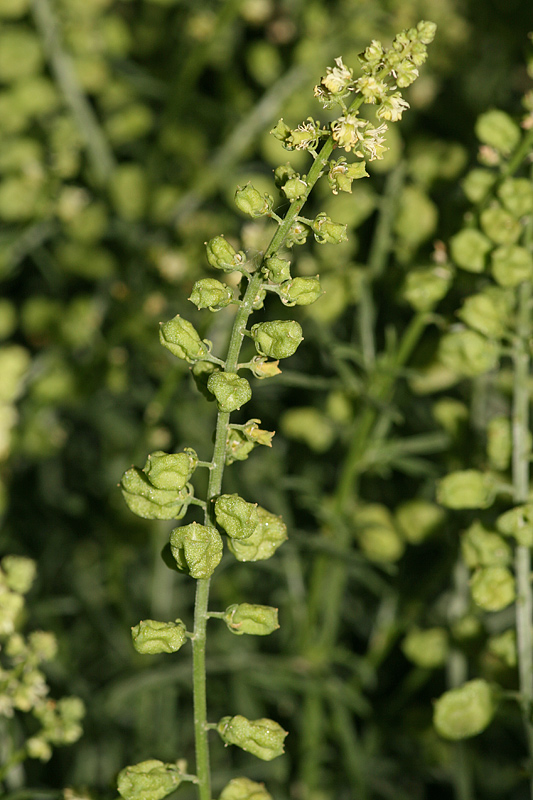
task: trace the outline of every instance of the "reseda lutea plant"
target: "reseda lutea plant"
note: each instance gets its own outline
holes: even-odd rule
[[[286,251],[306,241],[311,232],[318,244],[336,244],[346,240],[346,227],[320,212],[313,220],[300,214],[317,180],[325,174],[333,193],[350,192],[352,181],[366,176],[365,162],[381,158],[385,150],[386,121],[399,121],[408,104],[398,91],[414,82],[435,32],[435,24],[423,21],[398,35],[388,50],[375,40],[359,57],[363,75],[357,79],[339,57],[315,88],[315,95],[327,109],[340,107],[341,115],[326,127],[311,118],[292,129],[281,119],[271,133],[289,150],[306,150],[314,160],[307,175],[300,175],[288,163],[275,169],[275,183],[290,204],[284,218],[275,213],[273,196],[259,193],[250,183],[236,191],[235,202],[239,210],[252,218],[269,217],[277,227],[264,254],[250,258],[220,235],[206,243],[208,263],[217,271],[242,274],[239,294],[218,279],[207,278],[196,281],[190,299],[198,308],[215,312],[233,304],[236,310],[225,360],[213,354],[210,341],[201,339],[194,326],[180,315],[160,326],[160,342],[177,357],[189,363],[198,386],[215,397],[218,411],[212,460],[202,462],[190,447],[179,453],[152,452],[142,470],[133,467],[124,474],[121,486],[127,504],[135,514],[148,519],[181,519],[192,504],[203,509],[203,525],[195,521],[172,530],[169,547],[177,568],[197,580],[193,630],[180,619],[172,621],[144,620],[132,629],[134,647],[141,653],[174,653],[191,640],[193,655],[193,678],[196,772],[189,775],[184,761],[167,764],[154,758],[123,769],[118,778],[118,791],[125,800],[160,800],[186,781],[197,785],[199,800],[212,800],[208,731],[216,731],[226,745],[233,744],[267,761],[282,754],[286,732],[276,721],[265,719],[250,720],[238,714],[207,722],[205,658],[208,618],[221,619],[234,634],[267,635],[278,628],[277,608],[241,602],[217,613],[209,609],[209,582],[223,555],[223,533],[229,550],[239,562],[269,559],[288,536],[285,525],[279,516],[234,494],[221,493],[225,465],[245,459],[256,445],[270,445],[273,433],[260,428],[260,421],[252,419],[243,424],[230,422],[231,414],[241,408],[252,396],[251,384],[238,373],[247,370],[260,380],[279,374],[279,361],[294,354],[303,339],[301,325],[295,320],[271,320],[249,324],[253,313],[262,310],[267,293],[277,294],[284,307],[314,303],[322,293],[318,277],[293,277]],[[218,800],[272,800],[264,785],[240,776],[228,782]],[[196,497],[191,478],[199,467],[210,470],[205,500]],[[376,105],[377,126],[359,114],[363,102]],[[247,361],[240,361],[244,339],[250,339],[256,351]],[[357,157],[351,163],[344,157],[331,159],[334,150],[339,148]]]

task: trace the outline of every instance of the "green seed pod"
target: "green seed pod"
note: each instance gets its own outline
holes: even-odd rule
[[[460,267],[470,272],[479,273],[483,271],[486,263],[486,257],[492,246],[491,241],[482,233],[475,229],[464,229],[450,239],[450,252],[452,260]]]
[[[251,419],[246,422],[244,426],[244,433],[250,440],[257,444],[272,447],[272,439],[276,432],[264,430],[260,428],[261,420],[257,419]]]
[[[475,521],[464,532],[461,538],[461,551],[464,561],[471,570],[483,566],[501,566],[509,564],[512,559],[511,549],[500,535],[485,528],[479,521]]]
[[[442,508],[433,503],[420,499],[413,499],[404,502],[395,509],[394,518],[396,525],[406,541],[411,544],[418,544],[424,541],[432,535],[442,524],[445,517],[445,513]]]
[[[385,506],[377,503],[364,506],[357,509],[354,515],[355,533],[357,540],[362,551],[370,560],[378,562],[395,562],[403,555],[405,547],[404,543],[398,531],[395,527],[391,513]]]
[[[508,155],[518,143],[521,135],[519,126],[515,123],[509,115],[502,111],[494,109],[487,112],[478,117],[475,126],[475,133],[479,140],[484,144],[488,145],[504,155]]]
[[[524,504],[511,509],[498,517],[496,521],[496,526],[499,532],[507,536],[513,536],[519,545],[532,548],[533,546],[533,504]]]
[[[473,377],[488,372],[497,366],[500,355],[500,347],[498,342],[487,338],[472,330],[458,330],[444,334],[439,343],[439,358],[443,365],[458,374]]]
[[[533,209],[533,192],[531,182],[528,178],[506,178],[499,187],[497,193],[505,208],[517,218],[520,218],[530,213]]]
[[[453,273],[449,266],[444,265],[411,271],[407,275],[402,290],[402,295],[409,304],[417,311],[430,311],[446,295],[451,284]]]
[[[491,506],[494,500],[494,482],[491,475],[471,469],[452,472],[437,482],[437,502],[446,507],[454,509],[477,508],[487,508]]]
[[[227,272],[242,271],[242,267],[246,262],[246,257],[243,251],[237,252],[226,240],[223,235],[215,237],[206,243],[206,248],[207,260],[212,267]]]
[[[318,409],[313,407],[295,407],[284,412],[281,421],[281,430],[286,437],[304,442],[308,447],[317,452],[324,452],[331,447],[335,439],[335,428],[328,417]]]
[[[257,504],[248,503],[236,494],[218,496],[215,502],[215,514],[217,522],[231,539],[245,539],[251,536],[259,523],[259,517],[257,511]]]
[[[273,800],[272,796],[268,793],[263,784],[258,783],[247,778],[237,778],[230,781],[223,790],[218,800]]]
[[[305,195],[308,188],[305,178],[301,178],[297,172],[294,177],[289,178],[282,187],[282,190],[286,197],[291,201],[297,200]]]
[[[435,403],[433,407],[433,415],[437,423],[444,428],[445,431],[455,438],[459,437],[463,433],[469,417],[469,409],[464,403],[454,398],[445,397]]]
[[[223,546],[222,539],[216,528],[204,526],[195,522],[175,529],[170,533],[170,543],[171,551],[179,569],[187,573],[195,579],[204,579],[210,577],[219,563],[222,557]]]
[[[264,636],[271,633],[279,628],[278,617],[278,609],[270,606],[256,605],[245,603],[240,604],[233,604],[226,609],[223,619],[231,632],[237,635],[247,634]]]
[[[488,194],[496,179],[496,174],[488,169],[477,168],[470,171],[465,177],[462,182],[462,187],[467,198],[473,203],[478,203]]]
[[[269,194],[261,195],[253,186],[249,181],[244,187],[237,187],[235,195],[235,204],[239,210],[248,216],[256,218],[270,214],[273,207],[273,199]]]
[[[179,490],[166,490],[155,488],[144,473],[136,467],[132,467],[124,473],[120,485],[125,502],[133,513],[145,519],[159,519],[163,520],[178,519],[183,517],[193,496],[192,487],[186,486]]]
[[[481,608],[487,611],[499,611],[513,603],[516,597],[514,576],[506,567],[500,566],[479,567],[473,575],[470,582],[470,587],[473,601]]]
[[[7,587],[12,591],[22,595],[27,593],[30,589],[35,579],[37,567],[34,560],[23,556],[7,555],[2,558],[0,563],[2,571],[4,572],[3,578]]]
[[[256,349],[259,354],[268,357],[276,359],[286,358],[292,356],[296,351],[299,345],[303,339],[301,327],[297,321],[293,320],[275,320],[253,325],[251,329],[251,335],[255,342]]]
[[[196,468],[198,461],[197,453],[191,448],[186,448],[182,453],[174,454],[168,454],[162,451],[156,451],[149,455],[143,470],[152,485],[158,489],[176,491],[184,488],[189,481]]]
[[[217,730],[224,743],[235,745],[263,760],[269,761],[283,754],[284,750],[284,739],[288,734],[278,723],[270,719],[264,718],[256,720],[250,720],[240,715],[223,717],[218,723]]]
[[[287,150],[291,150],[294,149],[290,142],[292,132],[291,128],[285,124],[281,118],[270,132],[274,137],[280,141]]]
[[[231,429],[228,434],[225,465],[230,465],[236,461],[242,461],[247,459],[249,454],[255,446],[254,442],[249,441],[243,433],[239,430]]]
[[[186,641],[186,629],[184,623],[179,619],[174,622],[165,622],[154,620],[144,620],[131,628],[134,648],[141,654],[148,654],[173,653],[178,651]]]
[[[461,309],[458,313],[458,317],[471,328],[490,338],[501,339],[508,330],[513,302],[512,293],[494,286],[489,286],[483,291],[466,298]]]
[[[495,709],[495,703],[492,691],[488,683],[481,678],[467,682],[462,686],[445,692],[435,703],[433,721],[435,727],[438,733],[444,738],[455,741],[472,737],[482,732],[490,723],[493,717]]]
[[[290,248],[294,245],[301,245],[305,243],[310,232],[309,226],[299,220],[295,220],[292,224],[285,241],[286,246]]]
[[[364,177],[368,177],[365,161],[347,163],[345,158],[342,157],[335,162],[331,163],[328,175],[328,181],[334,195],[336,195],[341,191],[351,193],[353,180],[357,180]]]
[[[505,416],[498,416],[491,419],[487,426],[487,453],[490,467],[499,471],[505,471],[509,466],[511,461],[512,451],[512,433],[511,422],[509,418]]]
[[[262,271],[268,278],[272,282],[278,284],[282,283],[291,279],[290,270],[290,262],[275,256],[272,256],[265,260]]]
[[[281,518],[258,506],[259,524],[251,536],[246,539],[228,539],[228,547],[235,557],[241,562],[265,560],[273,556],[278,547],[287,539],[287,529]]]
[[[500,634],[489,638],[487,645],[488,651],[502,661],[509,668],[514,669],[517,664],[517,653],[516,632],[512,628]]]
[[[495,243],[501,245],[510,245],[517,241],[521,234],[522,230],[521,223],[511,214],[504,210],[499,204],[495,204],[481,211],[480,220],[481,228],[486,235]]]
[[[283,304],[290,307],[297,305],[309,305],[315,302],[323,293],[318,277],[319,276],[306,278],[297,277],[289,281],[285,282],[280,286],[279,295]]]
[[[208,356],[208,349],[206,345],[200,338],[193,325],[178,314],[171,320],[160,325],[160,342],[165,347],[173,354],[179,358],[185,360],[190,363],[204,359]]]
[[[404,654],[412,663],[424,669],[434,669],[444,665],[448,652],[449,647],[448,640],[448,635],[445,629],[440,627],[435,627],[424,630],[416,629],[411,630],[404,639],[401,646]]]
[[[274,171],[274,181],[276,186],[281,189],[288,180],[298,176],[298,174],[292,167],[289,163],[287,163],[277,167]],[[286,126],[288,133],[291,130]]]
[[[334,223],[325,212],[320,212],[313,222],[312,227],[316,241],[320,244],[330,243],[333,244],[339,244],[347,240],[347,224]]]
[[[236,373],[218,372],[213,372],[210,376],[207,382],[207,389],[215,396],[219,410],[223,412],[232,412],[241,408],[240,407],[251,399],[252,393],[250,385],[246,379],[239,377]]]
[[[182,774],[177,764],[167,764],[155,759],[150,759],[125,768],[119,773],[117,786],[120,796],[126,800],[160,800],[175,791],[182,781]]]
[[[199,309],[207,308],[212,311],[217,311],[229,305],[233,299],[233,293],[231,289],[216,279],[211,279],[207,278],[196,281],[189,299]]]
[[[531,280],[533,273],[533,259],[530,253],[526,248],[515,245],[497,247],[491,254],[491,269],[493,277],[500,286],[507,287],[515,287],[524,281]]]

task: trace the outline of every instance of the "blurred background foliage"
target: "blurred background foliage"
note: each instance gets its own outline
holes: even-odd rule
[[[272,715],[291,731],[287,757],[266,766],[212,744],[216,791],[228,781],[237,763],[281,800],[415,799],[461,797],[451,775],[463,752],[444,744],[431,730],[431,700],[447,686],[445,672],[412,663],[399,645],[407,629],[443,624],[461,581],[454,572],[457,547],[452,529],[426,539],[429,530],[401,524],[400,504],[407,500],[432,501],[432,480],[448,467],[463,463],[472,447],[460,433],[467,410],[462,395],[431,396],[445,388],[438,376],[401,381],[374,396],[365,372],[364,331],[357,310],[372,291],[377,346],[386,361],[412,314],[400,291],[407,271],[424,265],[459,225],[467,205],[459,181],[475,158],[474,122],[479,113],[494,105],[515,115],[529,82],[525,65],[532,8],[521,0],[54,0],[0,0],[0,466],[1,552],[29,556],[38,562],[38,581],[27,599],[29,626],[55,632],[60,650],[46,677],[56,693],[79,695],[87,706],[84,738],[46,763],[28,761],[6,785],[12,794],[86,786],[94,797],[114,797],[113,778],[124,765],[147,757],[193,759],[189,662],[185,657],[139,657],[131,646],[130,627],[143,617],[187,619],[193,601],[189,580],[168,570],[159,557],[171,525],[134,519],[116,489],[122,472],[154,450],[192,447],[209,459],[215,411],[194,386],[187,368],[159,347],[157,323],[180,312],[222,349],[230,323],[227,312],[199,315],[187,301],[194,280],[208,274],[203,242],[222,232],[251,251],[263,249],[268,232],[262,221],[240,221],[231,202],[236,185],[248,181],[271,192],[271,169],[286,161],[305,171],[302,153],[287,154],[267,132],[281,115],[290,125],[321,114],[311,89],[335,56],[356,67],[358,54],[373,38],[388,41],[400,30],[426,18],[439,27],[422,75],[407,95],[412,109],[391,133],[390,152],[348,196],[334,198],[324,184],[314,203],[350,228],[349,242],[339,247],[301,247],[296,268],[299,274],[322,275],[326,295],[301,315],[306,341],[277,380],[257,384],[245,414],[277,432],[273,448],[227,470],[225,487],[284,515],[292,537],[272,562],[247,567],[225,560],[214,584],[213,607],[245,600],[279,605],[282,628],[268,641],[236,639],[212,624],[208,666],[211,714]],[[351,530],[338,540],[327,529],[355,414],[372,401],[382,422],[351,479],[381,525],[384,550],[374,554]],[[480,797],[520,797],[520,734],[512,717],[472,750]],[[489,671],[500,669],[475,630],[467,646]],[[419,365],[430,361],[437,334],[428,331],[415,353]],[[341,563],[343,596],[326,612],[328,591]],[[341,509],[346,527],[351,498]],[[492,747],[502,760],[486,758]],[[450,451],[449,431],[458,434]]]

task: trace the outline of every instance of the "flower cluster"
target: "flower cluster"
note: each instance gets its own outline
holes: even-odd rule
[[[25,557],[9,555],[2,559],[0,567],[0,642],[2,654],[0,665],[0,716],[10,720],[15,718],[16,712],[31,713],[39,725],[18,749],[4,752],[5,762],[2,767],[2,774],[7,775],[11,768],[27,757],[47,761],[52,757],[52,747],[73,743],[81,736],[82,730],[80,722],[84,715],[84,705],[78,697],[66,697],[56,701],[48,697],[50,691],[41,667],[42,663],[54,659],[57,651],[56,639],[52,633],[36,630],[25,636],[18,630],[25,611],[25,596],[30,589],[36,574],[35,562]]]

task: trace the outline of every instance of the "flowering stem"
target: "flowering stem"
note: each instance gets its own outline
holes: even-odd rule
[[[512,421],[513,441],[512,470],[515,502],[519,504],[527,501],[529,486],[529,394],[528,383],[530,368],[529,342],[531,334],[531,303],[533,295],[530,282],[525,281],[518,288],[517,333],[513,347],[514,376]],[[533,759],[533,725],[531,721],[531,714],[533,707],[533,596],[531,584],[531,558],[529,548],[521,545],[516,547],[515,568],[517,585],[516,616],[517,648],[520,693],[522,713],[526,735],[530,760]],[[533,799],[533,774],[530,773],[530,794]],[[531,222],[529,228],[531,240]]]

